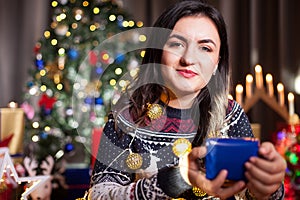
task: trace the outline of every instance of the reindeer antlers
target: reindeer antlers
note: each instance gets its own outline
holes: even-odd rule
[[[44,175],[51,175],[51,172],[54,166],[54,162],[55,164],[53,157],[49,155],[48,155],[45,160],[43,160],[40,166],[42,170]]]
[[[26,156],[23,161],[25,167],[29,175],[29,176],[34,177],[32,176],[36,176],[37,172],[36,170],[38,166],[38,164],[37,160],[36,160],[32,158],[30,158]]]

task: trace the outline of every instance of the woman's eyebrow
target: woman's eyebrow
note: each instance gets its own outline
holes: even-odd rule
[[[178,34],[173,34],[171,35],[170,35],[169,39],[174,38],[176,38],[185,42],[189,41],[184,37]],[[216,48],[216,44],[213,40],[209,39],[203,39],[196,42],[199,44],[208,43],[212,43]]]
[[[216,48],[216,44],[213,40],[209,39],[203,39],[198,41],[199,44],[206,43],[212,43]]]
[[[169,39],[174,38],[176,38],[185,42],[187,42],[187,39],[186,38],[182,36],[177,34],[172,34],[174,35],[170,35],[169,38]]]

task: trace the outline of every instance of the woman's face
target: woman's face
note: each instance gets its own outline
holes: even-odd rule
[[[189,95],[197,95],[202,88],[206,86],[217,67],[219,59],[220,42],[220,38],[216,27],[212,20],[204,16],[188,16],[183,18],[182,18],[177,22],[164,47],[161,61],[162,65],[161,69],[164,82],[170,91],[178,97]]]

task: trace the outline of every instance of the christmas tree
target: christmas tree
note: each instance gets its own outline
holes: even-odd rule
[[[141,56],[139,51],[128,52],[127,47],[135,50],[142,40],[137,33],[129,31],[144,25],[142,22],[135,22],[122,8],[121,1],[105,0],[59,0],[51,2],[52,10],[52,21],[48,29],[44,32],[44,36],[36,43],[34,50],[34,68],[30,71],[31,79],[26,85],[25,100],[22,106],[26,115],[26,125],[25,140],[29,143],[35,143],[39,147],[35,153],[38,160],[45,159],[47,153],[58,159],[68,152],[72,152],[78,143],[82,144],[90,151],[92,129],[101,127],[105,124],[107,112],[109,111],[115,88],[125,88],[129,81],[121,79],[129,69],[134,71]],[[126,34],[116,35],[126,31],[130,32]]]

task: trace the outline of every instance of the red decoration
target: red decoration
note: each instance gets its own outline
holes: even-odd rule
[[[96,66],[97,62],[97,53],[94,51],[90,51],[89,56],[89,61],[92,66]]]
[[[56,98],[54,97],[49,97],[48,95],[44,94],[43,94],[40,99],[39,102],[39,106],[44,108],[45,109],[50,110],[52,109],[55,102],[56,102]]]
[[[91,143],[92,141],[91,148],[91,168],[93,168],[96,160],[98,150],[99,146],[102,133],[103,129],[104,128],[94,128],[92,134],[92,138]]]
[[[0,142],[0,147],[8,147],[8,146],[10,142],[13,137],[13,134],[10,135],[10,136],[1,141]]]

